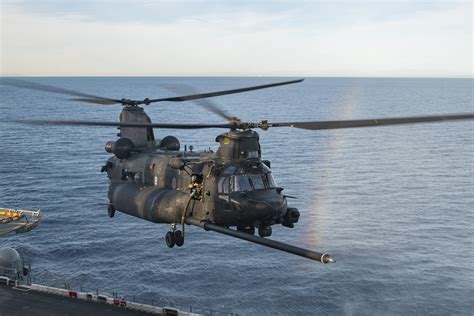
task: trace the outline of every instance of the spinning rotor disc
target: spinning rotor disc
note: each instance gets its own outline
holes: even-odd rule
[[[213,97],[263,89],[303,82],[304,79],[300,79],[234,89],[203,93],[194,92],[180,96],[152,99],[146,98],[142,100],[114,99],[48,85],[23,80],[8,78],[2,78],[0,82],[2,84],[26,89],[43,91],[77,97],[70,100],[103,105],[120,104],[124,106],[130,106],[147,105],[158,102],[171,102],[194,101],[200,106],[224,119],[229,123],[216,124],[150,123],[115,122],[97,121],[53,120],[17,120],[15,122],[38,125],[88,126],[155,128],[189,129],[219,128],[245,130],[258,128],[265,130],[275,127],[289,127],[310,130],[318,130],[352,128],[410,124],[474,119],[474,114],[470,113],[406,117],[384,118],[355,120],[323,121],[271,122],[266,121],[254,122],[244,122],[234,116],[230,115],[209,100],[201,100]],[[186,87],[187,91],[192,91],[191,87]]]

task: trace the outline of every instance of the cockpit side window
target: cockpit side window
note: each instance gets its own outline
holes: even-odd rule
[[[265,176],[266,179],[265,179],[267,183],[269,188],[273,188],[276,187],[276,184],[272,175],[271,170],[267,165],[263,164],[262,163],[262,168],[264,172]]]
[[[264,181],[265,174],[253,174],[248,176],[250,177],[249,178],[253,189],[265,189],[266,187]]]
[[[230,190],[230,177],[228,176],[224,177],[221,177],[218,184],[218,189],[219,193],[228,194]]]
[[[267,182],[267,186],[270,188],[275,188],[276,186],[276,184],[273,177],[271,173],[266,173],[265,176],[265,178]]]

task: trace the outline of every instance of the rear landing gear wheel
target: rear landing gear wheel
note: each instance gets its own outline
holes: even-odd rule
[[[174,232],[170,231],[166,233],[165,238],[166,245],[170,248],[173,248],[176,243],[176,240]]]
[[[114,209],[113,205],[109,204],[108,206],[107,213],[108,211],[108,215],[110,218],[114,217],[115,213],[115,207]]]
[[[174,232],[174,235],[176,246],[180,247],[183,246],[184,242],[184,237],[181,230],[178,230]]]

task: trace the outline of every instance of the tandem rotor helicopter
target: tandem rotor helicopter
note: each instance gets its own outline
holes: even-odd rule
[[[223,124],[185,124],[153,123],[142,107],[159,102],[174,102],[189,101],[299,83],[305,79],[294,80],[222,91],[154,99],[135,100],[107,98],[53,86],[10,78],[2,78],[1,84],[22,88],[56,93],[76,97],[70,100],[103,105],[121,105],[120,122],[88,121],[21,120],[16,122],[32,124],[53,125],[102,126],[118,127],[118,140],[105,143],[105,150],[112,155],[102,167],[101,171],[106,173],[110,181],[108,195],[108,215],[112,218],[117,210],[152,222],[171,224],[171,230],[166,233],[165,240],[168,247],[183,246],[185,238],[185,225],[192,225],[325,263],[336,262],[330,255],[301,248],[266,238],[272,235],[272,226],[278,224],[292,229],[298,221],[300,214],[296,208],[289,206],[282,187],[276,186],[272,175],[270,161],[262,159],[262,151],[256,129],[266,130],[276,127],[286,127],[315,130],[351,128],[474,119],[474,113],[451,115],[389,118],[360,120],[293,122],[274,123],[265,120],[258,122],[246,122],[226,113],[212,103],[208,103],[203,107],[228,121]],[[220,128],[229,130],[215,137],[220,146],[217,151],[204,151],[182,150],[178,139],[171,135],[160,139],[155,138],[154,130],[159,128],[184,129]]]

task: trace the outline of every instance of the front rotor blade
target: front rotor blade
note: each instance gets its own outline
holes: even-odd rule
[[[235,126],[231,124],[185,124],[163,123],[124,123],[118,122],[96,121],[83,121],[67,120],[63,121],[43,120],[16,120],[17,123],[36,125],[42,125],[65,126],[88,126],[111,127],[117,127],[158,128],[181,129],[192,129],[215,128],[231,128]]]
[[[121,101],[108,99],[96,98],[72,98],[68,100],[83,102],[85,103],[89,103],[103,105],[114,105],[118,103],[122,103]]]
[[[468,113],[466,114],[432,116],[406,117],[358,120],[325,121],[303,122],[272,123],[268,123],[268,127],[292,127],[310,130],[341,129],[344,128],[352,128],[367,127],[391,125],[396,125],[422,123],[462,120],[470,120],[474,119],[474,114]]]
[[[121,127],[167,128],[174,129],[195,129],[212,128],[247,129],[260,128],[265,130],[271,127],[291,127],[312,130],[339,129],[346,128],[368,127],[379,126],[424,123],[448,121],[467,120],[474,120],[474,114],[464,114],[436,116],[404,117],[400,118],[385,118],[379,119],[357,120],[327,121],[301,122],[271,123],[264,121],[258,123],[238,122],[227,124],[185,124],[163,123],[127,123],[115,122],[93,121],[77,121],[71,120],[67,121],[35,120],[16,120],[17,123],[40,125],[84,126],[98,126]]]
[[[236,89],[219,91],[207,93],[195,94],[183,96],[155,99],[149,100],[148,103],[167,101],[171,101],[176,102],[194,100],[199,99],[219,96],[238,93],[256,90],[268,88],[278,86],[285,85],[302,82],[305,79],[300,79],[296,80],[275,83],[255,86],[248,87]]]
[[[82,98],[77,98],[71,100],[74,100],[84,102],[100,104],[112,104],[121,103],[121,101],[84,93],[68,89],[53,86],[44,84],[37,83],[24,80],[17,79],[11,78],[0,78],[0,84],[7,85],[19,88],[41,91],[50,92],[58,94],[81,97]]]

